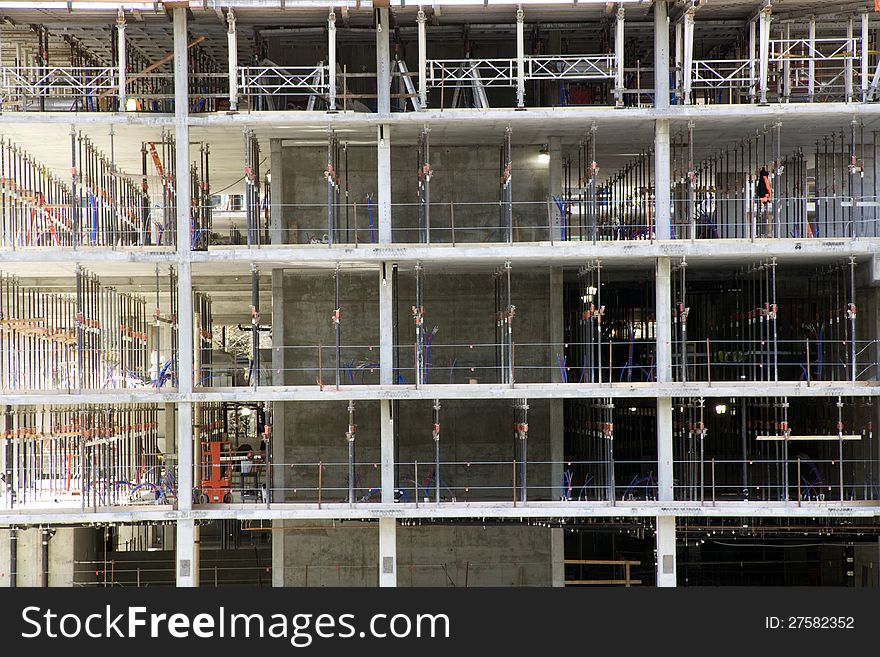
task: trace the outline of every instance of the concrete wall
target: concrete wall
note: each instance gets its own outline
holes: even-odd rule
[[[97,550],[98,544],[95,530],[88,528],[59,527],[52,530],[54,534],[49,543],[49,587],[69,587],[94,581],[94,563],[97,559]],[[17,561],[17,586],[22,587],[40,587],[42,580],[42,531],[38,526],[24,530],[18,530]],[[4,528],[0,533],[0,588],[9,587],[10,559],[10,531]]]
[[[500,241],[500,151],[503,129],[486,138],[497,140],[497,146],[444,146],[437,138],[430,152],[430,162],[434,173],[430,182],[432,242],[452,243],[452,222],[455,222],[455,242]],[[285,145],[283,149],[284,173],[283,188],[288,240],[295,243],[307,243],[312,239],[320,240],[327,231],[326,188],[327,147]],[[547,225],[548,167],[537,162],[539,144],[514,146],[512,176],[513,185],[515,241],[547,240],[549,236]],[[349,232],[337,234],[336,241],[354,242],[355,223],[358,229],[358,242],[367,243],[378,240],[376,147],[372,146],[350,146],[347,158],[349,202],[358,206],[349,210]],[[415,144],[398,145],[392,132],[392,190],[394,242],[418,242],[417,195],[417,166]],[[370,231],[367,195],[372,195],[374,233]],[[336,170],[344,179],[346,170],[343,157]],[[338,228],[345,228],[344,210],[340,209]],[[451,201],[455,203],[454,216],[450,208]]]
[[[397,528],[398,586],[550,586],[550,529],[540,527],[451,525],[402,527]],[[284,586],[376,586],[378,574],[378,525],[374,523],[344,522],[340,523],[303,521],[300,529],[285,531]]]

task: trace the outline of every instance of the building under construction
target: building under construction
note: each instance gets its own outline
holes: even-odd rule
[[[870,0],[540,0],[195,0],[188,2],[10,2],[0,10],[0,586],[637,586],[776,585],[880,586],[880,362],[880,15]]]

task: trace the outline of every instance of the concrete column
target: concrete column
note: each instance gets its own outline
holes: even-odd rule
[[[692,6],[685,14],[684,19],[684,34],[683,88],[683,103],[687,105],[691,104],[691,96],[693,73],[693,51],[695,26],[694,19],[695,10]]]
[[[284,244],[287,240],[287,227],[284,208],[284,186],[285,176],[283,154],[283,139],[272,138],[270,142],[271,201],[270,206],[270,235],[272,244]]]
[[[814,100],[816,76],[815,75],[815,58],[811,56],[808,62],[808,99],[811,103]],[[811,53],[815,50],[816,32],[816,18],[811,16],[809,24],[809,29],[808,36]]]
[[[749,77],[750,81],[749,90],[750,101],[754,102],[757,96],[758,76],[756,64],[757,54],[757,21],[753,20],[748,23],[749,39]]]
[[[198,530],[193,519],[178,519],[176,537],[176,583],[178,587],[195,587],[199,586],[198,567]]]
[[[625,11],[623,6],[620,6],[617,11],[615,29],[615,87],[616,107],[624,107],[624,59]]]
[[[564,418],[563,399],[550,399],[550,454],[551,500],[560,500],[563,494],[562,485],[564,450]],[[561,352],[564,338],[563,268],[555,267],[550,269],[549,289],[550,293],[549,311],[550,341],[553,345],[550,362],[556,362],[556,353]],[[551,581],[553,587],[565,587],[564,551],[564,529],[553,527],[550,531],[551,551]],[[561,374],[557,368],[552,368],[551,382],[561,382]]]
[[[759,83],[760,96],[759,100],[761,104],[767,104],[767,91],[769,71],[769,50],[771,15],[771,9],[769,6],[762,9],[759,16],[759,38],[760,60]]]
[[[377,165],[378,187],[378,242],[384,244],[393,242],[391,202],[391,144],[390,140],[391,128],[387,123],[377,127]]]
[[[655,194],[655,214],[654,218],[656,239],[661,240],[671,239],[671,214],[672,214],[670,189],[671,185],[670,160],[670,127],[668,119],[656,119],[655,124],[655,143],[654,164],[655,178],[654,182]]]
[[[562,240],[564,237],[562,231],[562,219],[553,198],[561,198],[562,194],[563,170],[563,163],[561,141],[561,137],[550,136],[548,147],[550,159],[548,170],[548,187],[551,198],[551,220],[553,234],[548,237],[552,240]]]
[[[329,98],[329,109],[332,113],[336,111],[337,93],[337,85],[336,72],[337,68],[336,57],[336,27],[335,23],[336,19],[334,11],[331,9],[328,18],[328,64]]]
[[[286,541],[285,537],[286,533],[284,520],[272,520],[272,587],[285,587],[285,551]]]
[[[674,75],[675,83],[673,91],[675,95],[677,104],[682,104],[681,96],[683,87],[683,21],[677,21],[674,26],[674,33],[673,37],[675,50],[674,55]]]
[[[117,61],[118,69],[118,90],[119,112],[125,112],[127,103],[127,90],[126,79],[127,59],[125,29],[126,25],[124,13],[123,9],[119,7],[117,17],[117,45],[118,57]]]
[[[676,517],[657,517],[656,538],[657,570],[656,583],[657,587],[677,587],[676,566]]]
[[[654,4],[654,28],[655,36],[654,63],[655,73],[654,77],[655,97],[655,107],[659,109],[665,109],[669,107],[669,39],[668,8],[665,0],[657,0]]]
[[[524,108],[525,85],[524,36],[524,13],[522,9],[518,8],[516,14],[516,42],[517,64],[517,85],[516,89],[517,103],[518,108]]]
[[[658,384],[672,381],[671,358],[672,323],[671,318],[671,281],[670,262],[668,257],[659,257],[656,264],[655,295],[656,377]],[[663,501],[670,501],[674,499],[673,476],[672,423],[671,399],[666,397],[657,399],[658,483],[658,498]]]
[[[860,64],[860,86],[862,103],[867,100],[869,69],[868,71],[870,41],[869,36],[869,17],[867,13],[861,14],[861,36],[860,41],[861,45]]]
[[[420,7],[417,13],[418,35],[418,86],[419,102],[421,109],[427,109],[427,75],[426,42],[426,15]]]
[[[394,433],[391,400],[383,399],[380,403],[380,447],[381,469],[381,500],[383,504],[393,504],[395,500],[395,460]]]
[[[377,73],[377,113],[386,114],[390,113],[391,101],[390,97],[391,87],[390,27],[389,14],[389,8],[380,8],[376,10],[377,19],[376,32]]]
[[[228,67],[229,93],[230,111],[237,112],[238,89],[237,40],[236,21],[232,8],[227,11],[227,22],[228,26],[227,33]]]
[[[393,263],[384,261],[380,267],[378,280],[379,288],[379,321],[380,333],[379,342],[380,350],[379,354],[380,366],[380,385],[389,386],[394,384],[393,359],[394,355],[393,334],[394,309],[393,304]]]
[[[288,350],[284,349],[286,331],[285,318],[290,316],[285,302],[284,269],[274,268],[272,272],[272,339],[272,384],[276,386],[287,385],[287,374]],[[272,462],[276,464],[271,473],[272,502],[284,502],[286,493],[286,415],[289,402],[274,402],[272,408]],[[281,587],[285,586],[284,573],[286,536],[284,520],[272,520],[272,587]],[[275,165],[275,150],[273,146],[273,168]]]
[[[659,397],[657,401],[657,414],[656,418],[657,426],[658,472],[658,497],[660,501],[674,501],[673,437],[672,416],[672,400],[668,397]]]
[[[671,370],[671,348],[672,332],[671,309],[672,305],[671,296],[671,285],[670,262],[668,257],[659,257],[656,262],[655,279],[655,312],[656,322],[655,326],[656,344],[656,379],[659,384],[672,381]]]
[[[177,233],[178,300],[178,392],[186,398],[193,393],[193,372],[192,367],[194,322],[193,317],[190,235],[191,211],[191,197],[189,168],[187,17],[185,8],[175,7],[173,11],[174,45],[174,67],[176,170],[181,173],[176,179],[177,205],[176,211]],[[193,470],[192,401],[183,401],[178,405],[177,420],[178,460],[178,510],[189,511],[192,507]],[[176,548],[177,586],[198,586],[198,530],[191,519],[178,520]]]
[[[389,386],[394,384],[393,360],[394,356],[393,333],[394,312],[393,299],[393,264],[385,261],[380,269],[378,282],[379,286],[380,364],[380,385]],[[391,400],[380,400],[380,446],[381,468],[381,502],[390,504],[394,502],[395,468],[394,432]]]
[[[845,60],[845,71],[844,75],[845,89],[845,98],[846,102],[852,102],[853,98],[853,78],[854,70],[852,57],[856,50],[854,36],[854,28],[852,15],[847,22],[847,57]]]
[[[379,518],[379,587],[397,587],[397,567],[396,558],[397,554],[396,535],[396,519],[392,518]]]

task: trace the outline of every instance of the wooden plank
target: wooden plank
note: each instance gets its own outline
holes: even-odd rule
[[[127,76],[126,81],[126,86],[135,80],[142,77],[175,58],[172,52],[144,69]],[[207,36],[200,36],[192,41],[187,45],[187,49],[191,48],[199,44],[205,40]],[[101,99],[117,93],[118,89],[111,89],[99,94],[98,98]]]
[[[615,585],[622,586],[641,585],[641,580],[566,580],[565,582],[566,586],[571,585]]]
[[[564,565],[616,565],[623,566],[627,564],[634,565],[641,565],[641,561],[615,560],[569,560],[568,559],[564,560]]]
[[[792,435],[787,438],[788,441],[836,441],[840,439],[847,441],[859,440],[863,439],[861,435],[846,435],[840,436],[836,435]],[[756,441],[785,441],[785,436],[777,436],[769,435],[767,436],[757,436]]]

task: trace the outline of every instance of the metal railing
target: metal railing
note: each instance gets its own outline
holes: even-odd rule
[[[0,71],[0,98],[4,103],[19,104],[22,109],[43,109],[32,105],[34,101],[45,100],[81,101],[84,105],[98,101],[100,97],[114,92],[118,85],[116,67],[83,67],[35,66],[31,67],[15,66],[2,66]]]
[[[429,88],[443,86],[448,84],[477,82],[484,87],[515,87],[518,79],[518,62],[516,58],[472,59],[437,59],[427,60],[427,83]],[[597,54],[593,55],[562,55],[526,56],[523,61],[525,80],[600,80],[613,79],[615,75],[616,59],[615,54]]]

